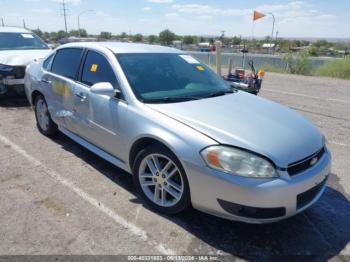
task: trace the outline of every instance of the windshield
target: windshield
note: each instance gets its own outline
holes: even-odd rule
[[[40,38],[33,34],[29,33],[2,33],[4,32],[0,33],[0,50],[18,50],[39,49],[48,49],[48,47]]]
[[[205,98],[213,96],[219,93],[223,95],[231,90],[229,86],[217,75],[205,65],[188,55],[182,54],[149,53],[145,54],[116,54],[117,58],[136,96],[142,101],[147,103],[158,102],[178,102]]]

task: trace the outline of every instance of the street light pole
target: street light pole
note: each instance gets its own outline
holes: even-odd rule
[[[88,10],[81,12],[78,16],[78,33],[79,37],[81,37],[80,22],[80,16],[84,14],[89,12],[93,12],[93,10]]]
[[[272,44],[273,44],[274,35],[275,25],[275,17],[273,13],[268,13],[272,16],[273,20],[272,28],[271,43],[271,49],[273,50]]]

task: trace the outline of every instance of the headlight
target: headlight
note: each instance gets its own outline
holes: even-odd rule
[[[2,71],[9,72],[13,70],[13,67],[11,66],[0,64],[0,71]]]
[[[209,166],[215,169],[233,174],[239,176],[259,178],[271,178],[278,177],[275,167],[267,160],[255,154],[242,150],[230,147],[224,146],[214,146],[204,149],[201,153],[202,157]]]

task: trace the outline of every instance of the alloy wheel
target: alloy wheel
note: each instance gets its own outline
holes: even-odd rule
[[[46,104],[44,100],[42,99],[41,99],[37,102],[36,106],[36,110],[38,122],[41,128],[46,131],[49,127],[49,121],[50,121],[48,109]]]
[[[138,174],[141,187],[146,196],[154,203],[159,206],[164,207],[171,207],[176,205],[180,201],[182,196],[184,192],[184,182],[179,169],[175,163],[170,159],[168,157],[161,154],[150,154],[143,159],[140,165]]]

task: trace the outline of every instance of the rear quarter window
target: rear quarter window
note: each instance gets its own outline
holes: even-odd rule
[[[58,50],[53,61],[51,71],[56,74],[59,75],[75,80],[76,80],[77,75],[79,68],[83,52],[83,49],[77,48],[66,48],[64,49]]]
[[[51,69],[54,56],[54,54],[50,55],[47,59],[45,59],[43,63],[43,67],[46,71],[50,71]]]

